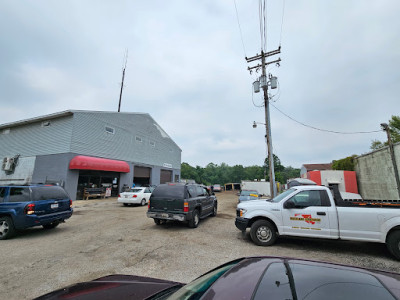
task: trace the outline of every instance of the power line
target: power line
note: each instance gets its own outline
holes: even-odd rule
[[[234,0],[234,4],[236,13],[237,20],[240,33],[241,40],[242,44],[245,57],[247,56],[246,54],[245,47],[243,39],[243,37],[240,23],[239,18],[236,2],[236,0]]]
[[[265,0],[259,0],[259,22],[261,49],[265,51],[266,49],[266,5]]]
[[[285,7],[285,0],[283,0],[282,16],[281,25],[280,38],[279,45],[281,45],[283,26],[284,19]]]
[[[340,134],[364,134],[380,132],[383,130],[368,131],[350,132],[344,132],[328,130],[315,127],[308,125],[296,120],[285,113],[279,109],[274,105],[271,103],[269,104],[272,106],[282,114],[293,121],[302,125],[306,127],[314,129],[320,131],[333,133]]]

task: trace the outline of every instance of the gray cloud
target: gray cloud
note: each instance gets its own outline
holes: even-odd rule
[[[258,21],[258,1],[236,1],[238,9],[245,47],[243,52],[233,3],[209,1],[121,1],[113,4],[95,1],[38,1],[0,2],[0,25],[3,30],[0,36],[0,96],[1,102],[0,119],[5,123],[67,109],[116,110],[118,105],[119,86],[125,49],[129,49],[129,53],[122,107],[122,111],[149,112],[183,150],[182,160],[194,165],[205,165],[210,162],[247,165],[262,164],[266,152],[263,125],[253,130],[252,121],[264,122],[264,110],[252,104],[251,83],[258,75],[248,73],[244,55],[252,56],[260,52],[260,37]],[[274,50],[282,43],[281,68],[271,66],[270,71],[279,78],[280,87],[279,97],[273,97],[274,105],[297,120],[316,127],[339,131],[355,131],[378,130],[380,123],[388,120],[394,114],[400,115],[398,103],[400,52],[398,32],[400,3],[394,0],[368,2],[357,0],[328,2],[315,1],[286,1],[283,30],[281,35],[282,0],[268,4],[268,25],[267,50]],[[341,135],[319,132],[302,126],[285,117],[272,107],[271,116],[274,151],[285,165],[299,167],[304,163],[329,162],[349,155],[366,153],[372,139],[386,139],[383,133],[363,135]],[[255,103],[262,103],[258,93],[253,99]]]

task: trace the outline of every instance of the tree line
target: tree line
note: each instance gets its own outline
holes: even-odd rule
[[[206,185],[219,184],[223,185],[227,183],[239,183],[243,180],[259,180],[264,179],[269,180],[269,168],[268,159],[266,159],[266,164],[263,166],[256,166],[258,165],[248,166],[238,165],[230,166],[225,163],[217,164],[211,163],[207,164],[205,168],[198,166],[193,167],[184,161],[181,165],[181,179],[192,179],[196,181],[196,183],[201,183]],[[275,177],[276,181],[285,184],[289,178],[298,178],[300,175],[300,169],[290,167],[284,167],[281,163],[278,157],[274,154],[274,163]]]

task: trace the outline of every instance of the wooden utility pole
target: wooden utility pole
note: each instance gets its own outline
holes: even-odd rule
[[[128,54],[128,50],[126,50],[125,58],[125,62],[123,67],[122,78],[120,93],[119,99],[118,112],[120,112],[121,103],[123,87],[124,83],[125,72],[127,63]]]
[[[267,151],[269,163],[269,172],[271,197],[273,198],[277,195],[277,191],[275,181],[274,165],[272,145],[271,127],[269,107],[268,86],[266,70],[266,66],[272,63],[278,63],[282,60],[280,58],[274,61],[266,62],[266,57],[272,56],[280,53],[280,47],[276,50],[265,53],[262,50],[260,55],[257,54],[256,56],[249,58],[246,57],[246,61],[249,63],[261,59],[261,64],[252,67],[248,67],[248,69],[251,73],[254,68],[258,71],[261,67],[262,72],[262,76],[260,77],[261,87],[263,88],[264,96],[265,119],[266,135],[265,135],[267,147]]]

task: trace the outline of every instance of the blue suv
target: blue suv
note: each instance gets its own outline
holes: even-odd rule
[[[45,185],[27,185],[23,186],[11,185],[6,186],[0,186],[0,240],[9,238],[16,234],[16,230],[24,229],[35,226],[42,226],[46,229],[53,229],[66,219],[70,218],[73,212],[72,205],[70,198],[63,188],[59,186]]]

